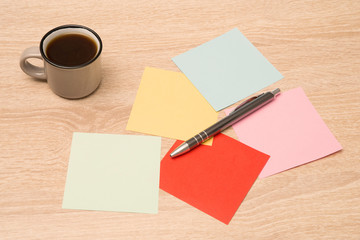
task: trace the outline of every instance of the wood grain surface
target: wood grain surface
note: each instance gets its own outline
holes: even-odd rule
[[[359,157],[360,133],[360,1],[337,0],[305,1],[186,0],[178,1],[165,0],[137,1],[90,0],[86,1],[21,0],[17,1],[1,0],[0,8],[0,240],[35,239],[240,239],[360,239],[360,174]],[[93,211],[67,210],[61,208],[71,141],[73,132],[86,132],[124,134],[136,134],[125,129],[143,71],[146,66],[178,71],[171,58],[231,30],[237,27],[285,77],[265,90],[280,87],[284,91],[301,86],[321,116],[343,147],[342,151],[319,160],[264,179],[258,179],[243,202],[229,225],[224,224],[168,194],[160,190],[158,215]],[[24,74],[19,67],[19,56],[25,48],[38,45],[42,35],[54,27],[69,23],[82,24],[94,29],[102,38],[104,45],[102,56],[103,68],[103,80],[101,86],[92,96],[79,100],[66,100],[52,93],[46,82],[35,80]],[[162,138],[162,156],[168,151],[174,140]],[[235,136],[230,128],[225,134]]]

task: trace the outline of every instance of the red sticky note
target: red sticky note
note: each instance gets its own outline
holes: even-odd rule
[[[213,217],[226,224],[228,224],[268,160],[269,156],[250,147],[234,139],[223,134],[218,134],[214,139],[213,146],[200,146],[185,154],[175,158],[171,158],[169,154],[178,146],[183,142],[178,140],[168,152],[161,162],[160,177],[160,188],[165,191]]]

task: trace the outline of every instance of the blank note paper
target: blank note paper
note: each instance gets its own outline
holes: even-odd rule
[[[62,208],[69,209],[95,210],[129,212],[152,213],[158,213],[159,170],[160,164],[161,138],[153,136],[139,136],[106,134],[84,133],[74,133],[73,136],[67,176]]]
[[[277,98],[259,110],[253,113],[233,126],[239,140],[244,143],[270,155],[270,158],[259,177],[263,178],[312,161],[319,159],[342,149],[341,145],[332,134],[300,87],[280,94]],[[231,109],[225,111],[228,115]]]
[[[251,43],[237,28],[232,30],[214,39],[171,59],[195,86],[216,111],[223,109],[275,82],[283,78],[283,77],[273,66]]]
[[[205,129],[217,121],[217,114],[186,77],[183,73],[170,71],[147,67],[144,72],[142,78],[126,129],[138,132],[156,135],[179,140],[186,140]],[[209,140],[207,144],[211,144],[212,140]]]
[[[266,162],[269,156],[245,145],[234,139],[223,134],[218,134],[214,139],[213,146],[200,146],[185,154],[173,159],[168,155],[183,142],[177,141],[166,155],[161,162],[160,184],[160,188],[226,224],[228,224],[253,184]]]

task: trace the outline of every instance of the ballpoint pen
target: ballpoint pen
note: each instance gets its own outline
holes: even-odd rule
[[[170,155],[172,157],[176,157],[185,153],[191,150],[210,138],[224,130],[257,110],[273,100],[280,92],[279,88],[259,95],[251,98],[242,103],[234,109],[235,110],[225,117],[206,129],[183,143],[173,151]]]

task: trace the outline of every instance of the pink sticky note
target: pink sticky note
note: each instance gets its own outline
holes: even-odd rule
[[[338,151],[342,149],[341,145],[332,134],[300,87],[280,94],[275,100],[237,123],[233,127],[240,141],[265,153],[271,156],[269,160],[258,177],[263,178],[289,169],[321,158]],[[233,109],[229,109],[224,111],[228,115]]]
[[[177,141],[165,156],[161,162],[160,177],[160,188],[226,224],[228,224],[235,213],[269,158],[269,156],[250,147],[232,138],[220,133],[214,139],[213,146],[200,146],[189,152],[174,159],[169,156],[174,149],[183,142]]]

